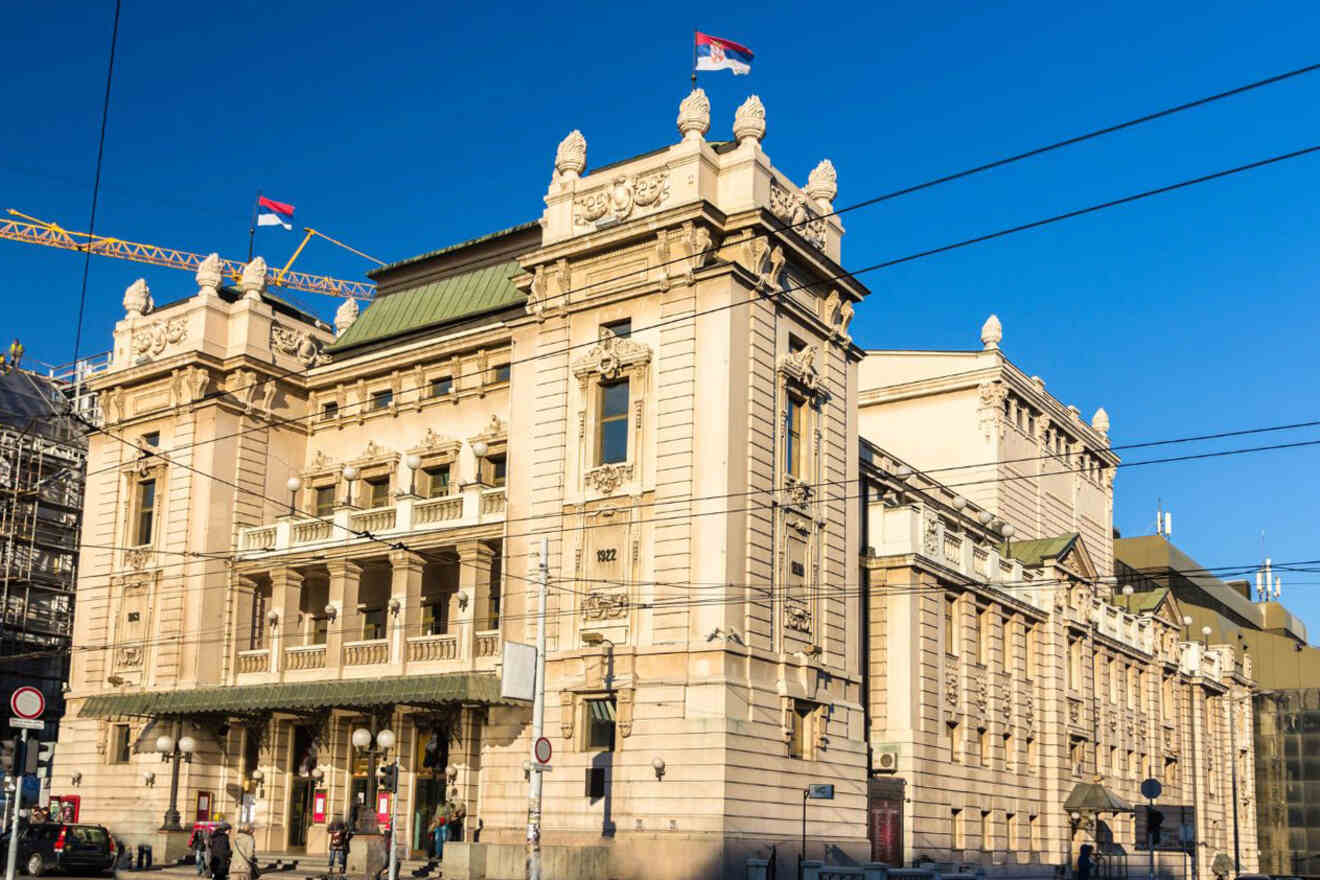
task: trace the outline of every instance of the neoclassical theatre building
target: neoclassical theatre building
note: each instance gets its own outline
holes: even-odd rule
[[[326,821],[374,812],[374,764],[399,756],[398,827],[414,856],[426,854],[426,824],[447,798],[466,806],[465,839],[487,845],[491,877],[522,855],[527,821],[531,705],[501,696],[502,643],[535,643],[539,547],[549,537],[547,729],[555,753],[545,782],[543,844],[608,860],[608,877],[742,875],[744,859],[799,833],[805,785],[835,783],[835,800],[812,803],[811,840],[865,856],[867,785],[856,561],[857,349],[848,325],[866,290],[843,274],[834,167],[822,160],[802,187],[774,167],[761,147],[766,113],[754,96],[736,110],[732,140],[707,140],[711,106],[699,89],[680,104],[677,144],[590,170],[586,139],[574,131],[559,146],[540,219],[379,269],[376,298],[361,314],[347,301],[330,329],[265,290],[265,264],[253,260],[232,289],[211,260],[200,268],[196,293],[158,307],[141,282],[127,289],[110,369],[97,379],[105,430],[93,435],[70,716],[61,730],[61,776],[78,767],[82,815],[132,839],[155,836],[170,801],[172,763],[155,753],[162,735],[193,749],[178,766],[177,807],[185,826],[197,816],[253,819],[260,850],[324,852]],[[353,747],[356,729],[396,733],[391,755]]]
[[[445,802],[464,806],[463,844],[446,848],[446,876],[521,877],[528,816],[532,705],[501,690],[505,643],[536,644],[542,540],[548,540],[546,731],[553,748],[541,829],[552,876],[636,878],[745,877],[747,858],[796,858],[807,785],[833,784],[834,798],[805,804],[809,858],[1050,866],[1071,859],[1086,840],[1133,847],[1139,780],[1152,773],[1189,809],[1205,866],[1230,844],[1225,775],[1253,764],[1229,745],[1229,711],[1249,713],[1250,665],[1226,648],[1189,642],[1172,599],[1134,602],[1113,589],[1111,452],[1104,418],[1087,424],[1004,358],[995,321],[976,352],[863,352],[848,329],[868,290],[843,270],[835,168],[822,160],[799,186],[764,153],[765,110],[754,96],[733,113],[732,139],[708,139],[710,104],[699,89],[680,103],[677,143],[593,169],[580,132],[559,144],[539,219],[375,270],[376,298],[362,311],[346,300],[331,328],[274,296],[259,258],[230,286],[216,258],[199,267],[196,292],[159,306],[141,281],[126,290],[110,368],[95,378],[104,429],[91,435],[69,712],[61,728],[56,784],[81,798],[81,817],[173,857],[187,837],[161,828],[202,818],[251,819],[261,851],[324,854],[327,824],[339,816],[369,828],[384,805],[375,783],[381,761],[400,762],[394,822],[410,856],[428,855],[427,824]]]

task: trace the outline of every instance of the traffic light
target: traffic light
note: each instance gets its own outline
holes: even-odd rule
[[[23,746],[23,774],[28,775],[36,775],[39,766],[40,754],[40,744],[34,741],[28,741]]]
[[[398,764],[381,765],[378,769],[378,789],[384,791],[393,793],[397,790]]]
[[[16,739],[5,739],[0,742],[0,771],[7,775],[12,775],[16,757],[17,746],[18,744]]]
[[[1162,812],[1152,808],[1148,808],[1147,829],[1150,842],[1153,847],[1159,844],[1161,828],[1164,817]]]

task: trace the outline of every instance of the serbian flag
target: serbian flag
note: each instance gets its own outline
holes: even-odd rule
[[[696,70],[718,70],[727,69],[738,75],[749,73],[754,54],[749,49],[732,41],[697,32],[695,38]]]
[[[259,195],[258,202],[258,211],[257,226],[269,226],[278,225],[288,230],[292,229],[292,222],[295,209],[293,205],[276,201]]]

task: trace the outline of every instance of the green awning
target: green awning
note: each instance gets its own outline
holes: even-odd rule
[[[612,723],[616,720],[615,704],[614,700],[610,699],[599,699],[588,701],[588,706],[591,717],[591,720]]]
[[[1065,812],[1098,813],[1132,812],[1132,805],[1110,791],[1097,781],[1096,783],[1078,783],[1069,795],[1063,806]]]
[[[101,695],[88,698],[79,712],[79,717],[227,715],[277,711],[300,711],[337,708],[362,709],[399,704],[423,706],[470,702],[490,704],[514,704],[519,702],[500,697],[500,681],[495,675],[484,673],[452,673],[444,674],[349,680],[267,684]]]

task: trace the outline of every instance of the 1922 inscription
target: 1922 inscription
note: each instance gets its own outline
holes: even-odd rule
[[[598,562],[612,562],[616,560],[617,548],[610,548],[606,549],[601,549],[596,551],[596,557]]]

